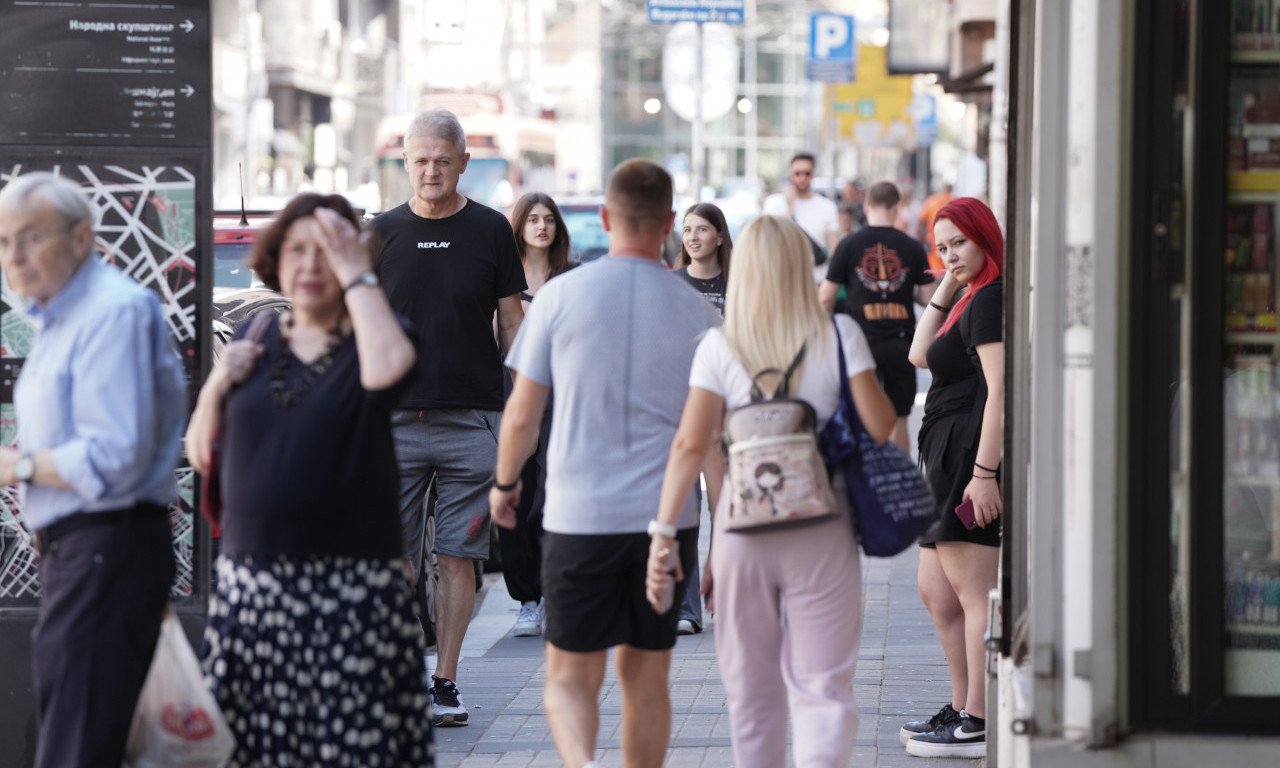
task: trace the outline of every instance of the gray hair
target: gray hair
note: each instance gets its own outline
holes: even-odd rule
[[[436,138],[450,141],[461,154],[466,152],[465,132],[455,114],[446,109],[437,108],[419,114],[412,120],[406,132],[406,136],[416,136],[424,138]]]
[[[0,211],[14,211],[24,213],[32,213],[42,206],[51,207],[61,215],[67,225],[72,226],[82,222],[94,223],[94,211],[80,186],[65,178],[49,172],[39,171],[12,178],[0,193]]]

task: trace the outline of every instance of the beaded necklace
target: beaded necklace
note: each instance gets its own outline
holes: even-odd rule
[[[341,321],[328,331],[328,339],[325,348],[320,356],[309,364],[303,364],[302,374],[288,387],[288,376],[291,358],[295,358],[288,342],[293,330],[293,316],[291,312],[284,315],[280,320],[281,330],[278,338],[274,357],[268,375],[267,390],[269,397],[276,406],[283,409],[288,409],[296,405],[309,389],[314,380],[331,367],[336,350],[344,338],[341,328]]]

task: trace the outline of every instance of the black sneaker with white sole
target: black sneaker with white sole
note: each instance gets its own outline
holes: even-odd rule
[[[973,717],[962,711],[958,723],[940,726],[933,731],[912,736],[905,745],[908,754],[919,757],[944,758],[982,758],[986,755],[985,719]]]
[[[451,727],[467,725],[468,713],[461,701],[457,686],[453,681],[433,676],[430,691],[431,711],[430,724],[434,727]]]
[[[901,744],[906,745],[911,737],[918,734],[930,732],[943,725],[953,725],[959,721],[960,715],[948,702],[937,713],[927,720],[910,721],[902,726],[899,736]]]

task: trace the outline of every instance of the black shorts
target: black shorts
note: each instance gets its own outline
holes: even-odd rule
[[[917,391],[917,370],[908,360],[911,339],[905,336],[882,339],[868,345],[877,366],[876,371],[877,379],[891,402],[898,416],[909,416],[914,404]]]
[[[677,582],[673,608],[663,615],[655,613],[645,596],[645,579],[651,539],[647,534],[574,535],[544,532],[542,547],[542,579],[546,621],[545,637],[554,647],[571,652],[593,652],[624,644],[644,650],[668,650],[675,645],[677,617],[689,575],[698,567],[697,528],[678,531],[681,564],[687,579]]]

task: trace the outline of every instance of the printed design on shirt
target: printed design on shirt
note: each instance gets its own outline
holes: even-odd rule
[[[896,249],[888,248],[882,243],[877,243],[873,246],[865,250],[860,263],[855,270],[858,280],[866,289],[880,293],[882,299],[901,288],[907,279],[909,270],[904,268]]]
[[[447,249],[451,246],[451,241],[422,241],[417,244],[418,249]]]

